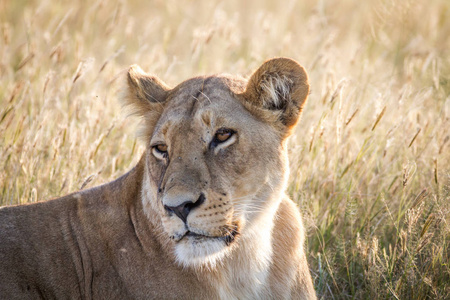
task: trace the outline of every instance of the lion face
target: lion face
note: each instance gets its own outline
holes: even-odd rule
[[[249,80],[224,76],[201,77],[188,80],[171,90],[157,79],[146,74],[135,67],[129,71],[130,98],[145,118],[147,148],[142,200],[149,219],[158,218],[168,238],[173,244],[174,253],[177,261],[186,266],[196,266],[213,265],[239,246],[239,240],[249,237],[267,222],[271,222],[285,187],[288,170],[285,142],[290,130],[297,121],[308,91],[306,73],[297,63],[286,59],[277,59],[265,63]]]
[[[201,78],[191,80],[174,90],[168,99],[167,105],[155,127],[150,140],[147,156],[147,163],[152,193],[153,207],[160,214],[165,231],[175,243],[177,258],[184,263],[201,263],[207,258],[211,261],[231,250],[249,220],[272,205],[278,199],[269,199],[269,193],[260,191],[268,185],[275,189],[280,189],[284,182],[284,173],[285,163],[283,159],[280,138],[272,127],[251,115],[222,82],[224,78]]]

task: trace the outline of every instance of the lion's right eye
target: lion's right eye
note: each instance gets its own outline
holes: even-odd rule
[[[152,147],[152,152],[155,157],[159,159],[164,159],[168,157],[168,146],[164,144],[159,144]]]

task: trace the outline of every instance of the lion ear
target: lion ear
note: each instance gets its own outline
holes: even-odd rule
[[[294,60],[286,58],[275,58],[265,62],[252,74],[242,95],[245,101],[260,114],[271,115],[271,117],[265,117],[265,119],[271,119],[278,123],[278,125],[288,131],[295,126],[299,119],[303,107],[309,92],[309,86],[307,74],[303,67]]]
[[[124,98],[125,104],[132,106],[137,114],[141,114],[142,115],[151,110],[154,110],[156,106],[162,108],[161,104],[165,102],[170,88],[162,81],[158,77],[147,74],[137,65],[131,65],[128,71],[127,78],[127,85]]]

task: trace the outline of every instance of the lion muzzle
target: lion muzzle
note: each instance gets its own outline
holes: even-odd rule
[[[191,211],[191,210],[196,208],[203,204],[205,201],[205,194],[201,193],[198,199],[194,202],[190,200],[184,202],[179,205],[175,206],[171,206],[164,204],[164,209],[170,214],[168,215],[174,214],[178,217],[186,224],[188,215]]]

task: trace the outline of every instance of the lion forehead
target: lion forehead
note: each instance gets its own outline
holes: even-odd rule
[[[218,101],[222,102],[227,100],[231,100],[233,94],[241,93],[245,86],[246,81],[239,77],[234,77],[226,75],[217,75],[213,76],[208,76],[191,78],[183,82],[174,88],[170,93],[168,97],[168,104],[166,110],[178,107],[186,109],[188,107],[195,108],[195,105],[210,105]]]
[[[198,77],[190,79],[182,83],[173,89],[168,98],[167,103],[155,129],[153,133],[160,134],[165,134],[172,128],[175,134],[196,130],[190,126],[205,127],[213,129],[217,127],[229,125],[239,126],[242,121],[246,119],[252,118],[251,114],[247,111],[236,96],[237,93],[242,91],[245,81],[244,79],[224,76],[220,76]]]

